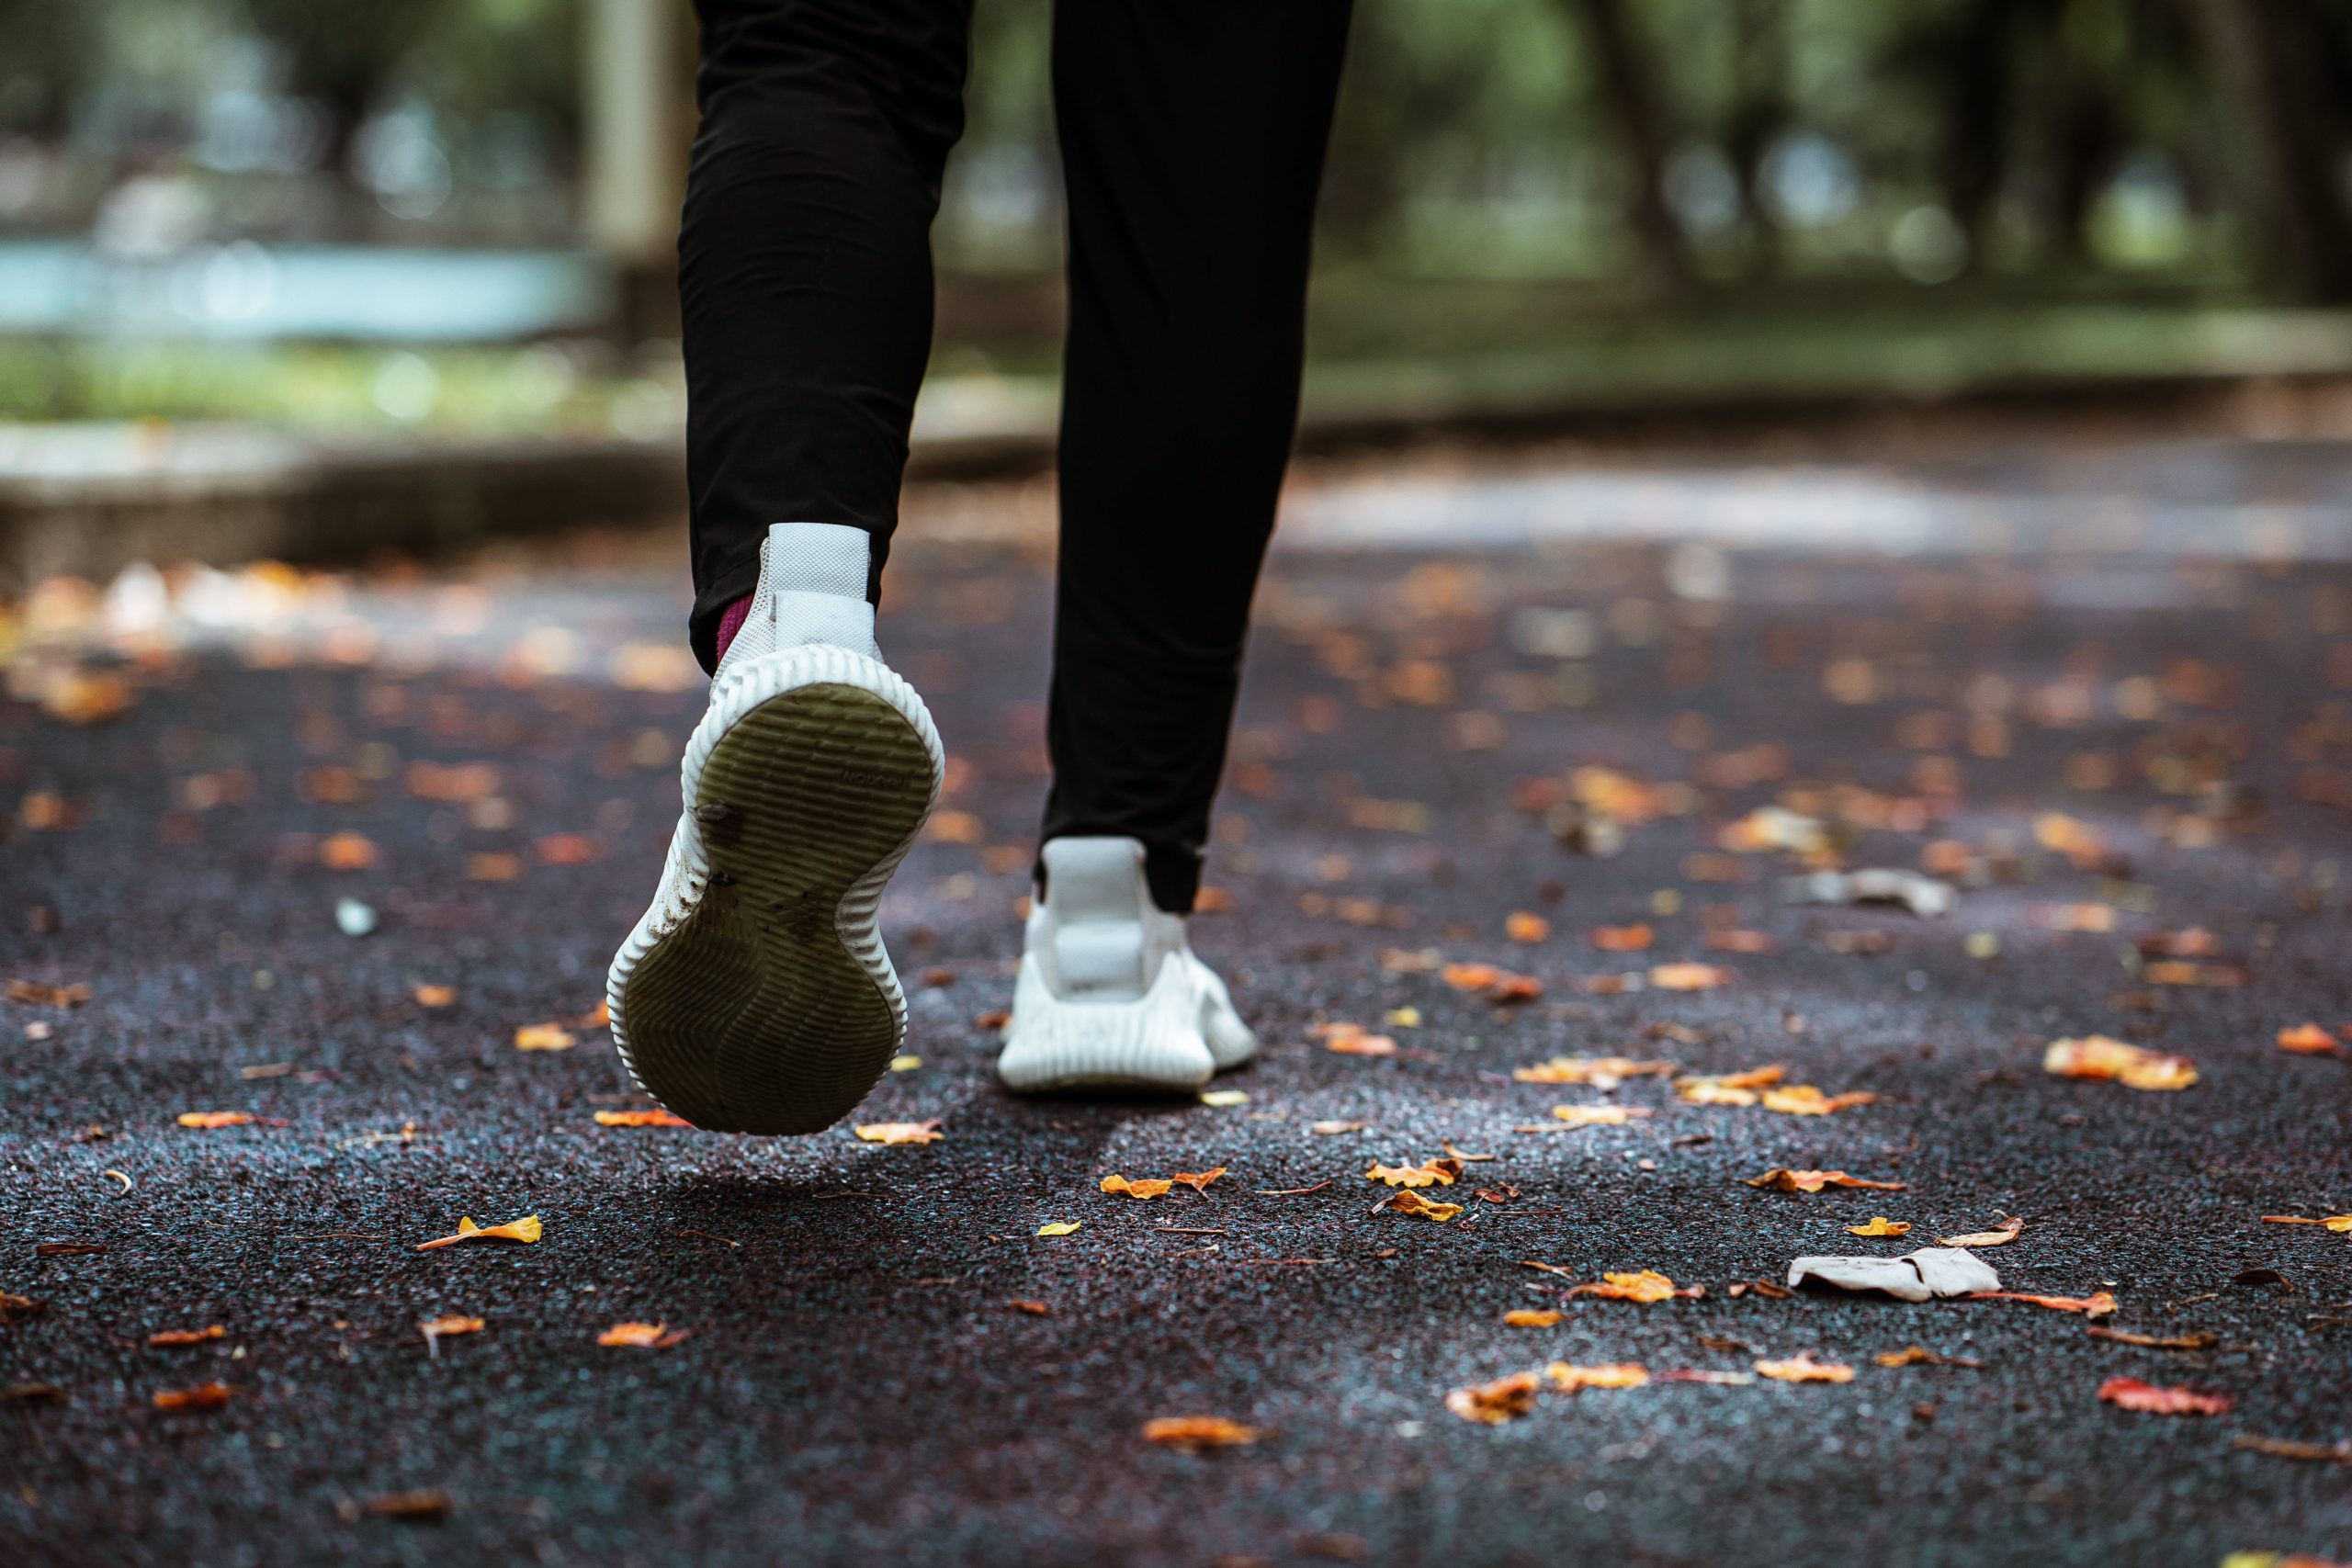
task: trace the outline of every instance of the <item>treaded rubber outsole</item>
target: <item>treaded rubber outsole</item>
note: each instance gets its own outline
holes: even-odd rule
[[[843,1117],[877,1082],[903,1038],[903,1006],[852,949],[838,917],[851,890],[900,853],[928,812],[937,784],[936,765],[924,736],[894,704],[857,685],[821,682],[783,691],[733,721],[710,749],[689,802],[709,871],[700,899],[684,922],[655,940],[614,987],[616,1023],[626,1018],[625,1054],[637,1080],[672,1111],[704,1129],[760,1134],[818,1132]]]

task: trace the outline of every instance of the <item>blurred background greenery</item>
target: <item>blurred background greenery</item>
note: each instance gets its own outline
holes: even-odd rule
[[[2352,0],[1361,0],[1324,204],[1313,339],[1316,396],[1441,382],[1501,395],[1846,388],[2041,374],[2136,374],[2352,365]],[[678,413],[664,269],[690,114],[691,19],[684,0],[21,0],[0,10],[0,419],[251,418],[321,431],[662,433]],[[1059,199],[1045,68],[1047,0],[978,0],[968,135],[953,162],[939,225],[942,375],[1049,389],[1058,321]]]

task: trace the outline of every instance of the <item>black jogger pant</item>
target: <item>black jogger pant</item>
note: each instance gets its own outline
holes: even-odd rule
[[[1237,692],[1247,617],[1295,424],[1312,216],[1344,45],[1350,0],[1059,0],[1053,32],[1053,81],[1069,210],[1069,323],[1059,453],[1062,523],[1048,732],[1054,775],[1043,835],[1123,834],[1144,841],[1154,901],[1175,912],[1191,908]],[[854,524],[874,535],[875,594],[897,511],[912,405],[929,351],[933,301],[928,238],[947,153],[961,130],[970,0],[697,0],[703,40],[699,108],[680,245],[695,601],[690,636],[707,669],[721,612],[754,587],[764,529],[785,520]]]

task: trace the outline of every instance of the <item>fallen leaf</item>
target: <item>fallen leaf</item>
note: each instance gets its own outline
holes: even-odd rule
[[[1851,1382],[1855,1375],[1853,1368],[1845,1364],[1816,1361],[1808,1351],[1786,1359],[1758,1360],[1754,1364],[1755,1372],[1764,1377],[1786,1382],[1825,1382],[1840,1383]]]
[[[1460,1161],[1445,1159],[1433,1159],[1417,1167],[1408,1168],[1394,1167],[1375,1162],[1365,1174],[1365,1179],[1401,1188],[1417,1188],[1436,1185],[1453,1185],[1461,1173]]]
[[[457,1230],[453,1235],[419,1244],[417,1250],[429,1250],[455,1245],[461,1242],[499,1240],[521,1243],[537,1243],[542,1237],[542,1222],[537,1214],[493,1226],[483,1227],[469,1217],[461,1217]]]
[[[93,993],[90,984],[53,985],[22,979],[10,979],[4,985],[6,999],[26,1004],[56,1008],[73,1008],[86,1002]]]
[[[2004,1245],[2015,1240],[2021,1232],[2025,1223],[2022,1217],[2012,1216],[2000,1219],[1994,1230],[1939,1238],[1939,1246],[1956,1248],[1983,1248]]]
[[[939,1141],[944,1137],[939,1118],[919,1122],[884,1122],[858,1124],[852,1130],[859,1140],[888,1145],[922,1145]]]
[[[1100,1190],[1107,1193],[1124,1193],[1136,1200],[1150,1200],[1169,1192],[1172,1184],[1170,1180],[1150,1179],[1131,1181],[1122,1175],[1114,1174],[1101,1179]]]
[[[622,1111],[601,1110],[596,1111],[594,1118],[596,1124],[610,1127],[668,1127],[691,1128],[694,1124],[664,1109],[655,1108]]]
[[[1205,1190],[1227,1172],[1227,1167],[1220,1166],[1207,1171],[1196,1173],[1174,1172],[1170,1179],[1171,1182],[1188,1187],[1199,1193],[1205,1193]]]
[[[1505,1313],[1503,1322],[1506,1326],[1542,1328],[1555,1326],[1565,1314],[1556,1310],[1513,1309]]]
[[[1463,1212],[1460,1204],[1429,1201],[1411,1190],[1400,1190],[1393,1194],[1382,1206],[1400,1214],[1422,1217],[1441,1224],[1451,1220]]]
[[[1655,1381],[1667,1382],[1688,1383],[1724,1386],[1748,1386],[1755,1381],[1752,1373],[1708,1370],[1668,1370],[1654,1374]]]
[[[1912,1227],[1909,1223],[1893,1221],[1884,1216],[1874,1216],[1867,1224],[1847,1227],[1849,1234],[1867,1237],[1888,1237],[1906,1235]]]
[[[595,1344],[606,1348],[667,1348],[687,1338],[689,1331],[671,1331],[665,1324],[648,1324],[640,1322],[622,1322],[615,1325],[597,1335]]]
[[[435,1520],[446,1517],[455,1506],[448,1494],[436,1488],[378,1495],[351,1506],[352,1514],[415,1521]]]
[[[28,1315],[40,1312],[45,1303],[35,1299],[0,1290],[0,1321],[15,1315]]]
[[[1327,1120],[1315,1122],[1309,1124],[1310,1133],[1321,1135],[1334,1135],[1364,1130],[1371,1126],[1370,1122],[1362,1121]]]
[[[2236,987],[2245,984],[2246,971],[2234,965],[2165,961],[2146,964],[2142,970],[2142,977],[2147,984],[2181,987]]]
[[[1500,1156],[1494,1155],[1471,1154],[1460,1150],[1449,1142],[1442,1142],[1442,1145],[1447,1157],[1452,1160],[1467,1163],[1486,1163],[1497,1161]]]
[[[2143,1348],[2190,1351],[2211,1349],[2218,1344],[2220,1337],[2215,1333],[2204,1332],[2176,1336],[2157,1336],[2093,1325],[2086,1329],[2090,1337]]]
[[[1933,1352],[1921,1346],[1914,1345],[1898,1351],[1879,1353],[1873,1359],[1880,1367],[1894,1368],[1916,1364],[1924,1364],[1975,1370],[1982,1368],[1982,1362],[1972,1359],[1953,1357]]]
[[[2266,1214],[2260,1217],[2264,1223],[2318,1225],[2335,1233],[2352,1233],[2352,1213],[2316,1218],[2289,1215]]]
[[[1547,940],[1551,933],[1551,924],[1547,919],[1528,911],[1514,911],[1508,916],[1505,922],[1506,936],[1511,941],[1524,944],[1536,944]]]
[[[1972,1292],[1967,1299],[2016,1301],[2053,1310],[2080,1313],[2093,1318],[2112,1314],[2118,1310],[2118,1303],[2111,1293],[2103,1291],[2086,1298],[2077,1298],[1994,1291]]]
[[[534,851],[540,863],[552,866],[586,863],[596,859],[600,852],[596,840],[578,833],[558,833],[542,837],[535,841]]]
[[[64,1389],[57,1385],[40,1382],[14,1382],[0,1386],[0,1405],[17,1403],[62,1404],[67,1402],[68,1396]]]
[[[1654,930],[1645,922],[1619,927],[1598,927],[1589,933],[1590,943],[1597,950],[1606,952],[1632,952],[1645,951],[1653,944]]]
[[[1554,1387],[1564,1392],[1573,1392],[1589,1388],[1622,1389],[1644,1386],[1651,1381],[1646,1368],[1637,1363],[1577,1365],[1556,1361],[1547,1364],[1544,1373]]]
[[[458,993],[454,987],[442,985],[420,984],[412,988],[413,999],[420,1005],[431,1009],[444,1008],[455,1004]]]
[[[2330,1032],[2314,1022],[2307,1022],[2298,1026],[2280,1030],[2276,1038],[2279,1047],[2290,1052],[2302,1054],[2336,1053],[2342,1049],[2341,1043]]]
[[[560,1023],[545,1022],[521,1026],[516,1029],[514,1039],[515,1048],[526,1051],[560,1051],[571,1049],[577,1044],[577,1037]]]
[[[147,1345],[151,1348],[186,1347],[224,1338],[228,1333],[224,1325],[213,1325],[200,1330],[168,1330],[153,1333],[148,1337]]]
[[[1618,1087],[1626,1079],[1637,1077],[1668,1075],[1676,1070],[1676,1063],[1661,1060],[1639,1061],[1621,1056],[1599,1057],[1556,1056],[1546,1062],[1513,1070],[1512,1078],[1521,1083],[1588,1085],[1606,1092]]]
[[[215,1130],[252,1124],[282,1127],[289,1124],[286,1119],[266,1118],[245,1111],[192,1111],[180,1113],[175,1119],[177,1124],[183,1127],[200,1130]]]
[[[1372,1034],[1357,1024],[1335,1021],[1318,1026],[1313,1032],[1319,1033],[1327,1049],[1336,1053],[1366,1056],[1393,1056],[1399,1051],[1396,1043],[1390,1036]]]
[[[343,871],[370,869],[378,863],[379,856],[376,844],[362,835],[346,831],[330,834],[317,846],[320,863],[330,869]]]
[[[1786,1286],[1793,1291],[1810,1279],[1849,1291],[1878,1291],[1907,1302],[1921,1303],[1935,1297],[1957,1296],[1999,1290],[1998,1274],[1971,1253],[1958,1249],[1922,1248],[1900,1257],[1802,1257],[1792,1261],[1786,1276]]]
[[[1634,1119],[1649,1117],[1655,1113],[1648,1108],[1609,1105],[1564,1105],[1553,1106],[1551,1114],[1557,1120],[1572,1126],[1602,1125],[1623,1125]]]
[[[1206,1107],[1216,1108],[1231,1108],[1249,1103],[1250,1098],[1247,1091],[1237,1089],[1216,1089],[1201,1092],[1198,1102]]]
[[[1445,1408],[1463,1419],[1495,1426],[1532,1412],[1540,1385],[1539,1374],[1528,1371],[1482,1384],[1453,1390],[1445,1397]]]
[[[1729,984],[1734,977],[1732,971],[1724,967],[1699,963],[1676,963],[1653,967],[1648,971],[1647,983],[1654,988],[1671,991],[1686,991],[1716,988]]]
[[[1083,1222],[1054,1222],[1041,1225],[1036,1234],[1042,1237],[1056,1237],[1069,1235],[1080,1230]]]
[[[1491,964],[1456,963],[1444,964],[1440,976],[1449,986],[1459,990],[1482,992],[1488,1000],[1498,1003],[1519,1002],[1534,999],[1542,995],[1542,984],[1533,977],[1510,972]]]
[[[1260,1439],[1258,1429],[1222,1416],[1202,1416],[1155,1418],[1145,1423],[1141,1434],[1145,1441],[1195,1453],[1208,1449],[1251,1445]]]
[[[1706,947],[1712,951],[1754,955],[1774,953],[1778,946],[1777,941],[1765,931],[1731,928],[1711,930],[1706,935]]]
[[[159,1391],[153,1397],[153,1407],[164,1411],[209,1410],[224,1407],[233,1393],[230,1386],[216,1381],[204,1383],[189,1389]]]
[[[1829,1114],[1841,1110],[1874,1102],[1880,1097],[1868,1091],[1854,1091],[1830,1096],[1809,1083],[1767,1089],[1761,1094],[1760,1102],[1764,1109],[1781,1113],[1810,1116]]]
[[[2352,1466],[2352,1440],[2331,1444],[2297,1441],[2250,1434],[2239,1434],[2233,1438],[2232,1449],[2293,1460],[2324,1461]]]
[[[446,1314],[420,1322],[418,1330],[429,1343],[442,1337],[457,1337],[481,1332],[485,1326],[485,1319],[459,1314]]]
[[[2111,1079],[2135,1089],[2164,1091],[2185,1089],[2198,1082],[2198,1073],[2188,1058],[2152,1052],[2100,1034],[2087,1037],[2059,1039],[2047,1046],[2043,1069],[2050,1074],[2081,1078]]]
[[[1008,1299],[1007,1305],[1031,1315],[1048,1315],[1050,1312],[1049,1303],[1040,1300],[1019,1298]]]
[[[2171,1415],[2210,1416],[2226,1413],[2234,1402],[2230,1395],[2200,1393],[2183,1387],[2159,1386],[2133,1378],[2119,1377],[2107,1380],[2098,1390],[2098,1398],[2123,1408],[2146,1413]]]
[[[1651,1270],[1633,1272],[1604,1272],[1601,1280],[1577,1285],[1563,1293],[1567,1296],[1590,1295],[1600,1298],[1651,1303],[1677,1297],[1696,1299],[1704,1295],[1703,1284],[1679,1289],[1668,1276]]]
[[[1752,1106],[1758,1103],[1757,1090],[1777,1084],[1785,1077],[1786,1067],[1780,1065],[1770,1065],[1729,1074],[1695,1076],[1675,1078],[1673,1088],[1686,1102],[1703,1105]]]
[[[1905,1183],[1875,1181],[1854,1178],[1842,1170],[1794,1170],[1783,1168],[1775,1168],[1744,1182],[1749,1186],[1793,1192],[1816,1193],[1829,1186],[1893,1191],[1905,1190]]]

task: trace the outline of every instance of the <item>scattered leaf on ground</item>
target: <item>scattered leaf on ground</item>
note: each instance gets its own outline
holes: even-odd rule
[[[494,1226],[482,1227],[469,1217],[461,1217],[457,1231],[452,1235],[419,1244],[417,1250],[429,1250],[471,1241],[511,1241],[520,1243],[537,1243],[543,1233],[540,1216],[531,1215]]]
[[[1247,1091],[1237,1089],[1215,1089],[1204,1091],[1198,1096],[1201,1105],[1213,1108],[1231,1108],[1249,1103],[1250,1098]]]
[[[2336,1233],[2352,1233],[2352,1214],[2344,1214],[2315,1218],[2290,1215],[2267,1214],[2261,1216],[2264,1223],[2316,1225]]]
[[[1871,1103],[1879,1098],[1876,1094],[1865,1091],[1853,1091],[1830,1096],[1809,1083],[1765,1089],[1759,1100],[1764,1109],[1781,1113],[1810,1116],[1829,1114],[1846,1109]]]
[[[1907,1235],[1912,1227],[1909,1223],[1894,1221],[1885,1216],[1874,1216],[1867,1224],[1847,1227],[1849,1234],[1865,1237],[1894,1237]]]
[[[26,1004],[59,1008],[72,1008],[86,1002],[93,994],[91,986],[85,983],[60,986],[23,979],[9,979],[5,986],[5,994],[7,999]]]
[[[1602,1125],[1623,1125],[1635,1119],[1651,1117],[1654,1113],[1649,1108],[1610,1105],[1564,1105],[1553,1106],[1551,1114],[1557,1120],[1572,1126]]]
[[[1124,1193],[1136,1200],[1150,1200],[1165,1194],[1170,1190],[1172,1183],[1168,1179],[1148,1179],[1132,1181],[1123,1175],[1114,1174],[1101,1179],[1100,1190],[1107,1193]]]
[[[1775,1168],[1744,1182],[1748,1186],[1792,1192],[1816,1193],[1830,1186],[1844,1188],[1895,1191],[1905,1190],[1905,1183],[1869,1180],[1852,1177],[1842,1170],[1794,1170],[1782,1168]]]
[[[1748,1386],[1755,1381],[1753,1373],[1723,1371],[1681,1369],[1664,1371],[1652,1375],[1657,1382],[1726,1386]]]
[[[1914,1345],[1898,1351],[1879,1353],[1874,1359],[1880,1367],[1894,1368],[1917,1364],[1923,1364],[1974,1370],[1981,1369],[1983,1363],[1977,1359],[1948,1356],[1931,1351],[1921,1346]]]
[[[351,1514],[414,1521],[438,1520],[452,1511],[454,1505],[447,1492],[435,1489],[425,1489],[379,1495],[350,1506]]]
[[[2098,1398],[2127,1409],[2152,1414],[2209,1416],[2227,1413],[2233,1402],[2230,1395],[2201,1393],[2188,1388],[2155,1385],[2135,1378],[2119,1377],[2107,1380],[2098,1390]]]
[[[634,1128],[650,1127],[693,1128],[691,1122],[664,1109],[654,1108],[622,1111],[601,1110],[594,1112],[594,1122],[600,1126]]]
[[[1672,1086],[1684,1101],[1700,1105],[1752,1106],[1758,1103],[1758,1090],[1778,1084],[1786,1075],[1785,1066],[1770,1065],[1730,1074],[1692,1076],[1675,1078]]]
[[[1948,1247],[1972,1249],[2002,1246],[2017,1239],[2026,1224],[2022,1217],[2011,1216],[1999,1219],[1996,1229],[1939,1238],[1939,1245]]]
[[[177,1124],[183,1127],[200,1130],[215,1130],[247,1125],[286,1126],[289,1123],[284,1119],[261,1117],[251,1112],[238,1111],[190,1111],[180,1113],[175,1119]]]
[[[2352,1466],[2352,1440],[2335,1443],[2304,1442],[2242,1433],[2233,1438],[2232,1449],[2294,1460],[2330,1462]]]
[[[2342,1044],[2334,1034],[2315,1022],[2307,1022],[2301,1025],[2280,1030],[2276,1038],[2279,1047],[2290,1052],[2302,1054],[2335,1053],[2342,1050]]]
[[[224,1338],[228,1333],[224,1325],[213,1325],[199,1330],[167,1330],[152,1333],[146,1340],[150,1348],[187,1347]]]
[[[1186,1186],[1200,1193],[1205,1193],[1208,1187],[1227,1173],[1227,1167],[1220,1166],[1209,1170],[1196,1173],[1174,1172],[1170,1179],[1176,1184]]]
[[[1369,1033],[1360,1025],[1350,1022],[1333,1021],[1313,1027],[1309,1032],[1321,1038],[1327,1049],[1339,1054],[1370,1056],[1391,1056],[1397,1054],[1398,1047],[1392,1037]]]
[[[1604,1092],[1617,1089],[1623,1080],[1635,1077],[1668,1075],[1676,1070],[1676,1063],[1661,1060],[1639,1061],[1621,1056],[1598,1057],[1559,1056],[1532,1066],[1514,1069],[1512,1078],[1521,1083],[1589,1085]]]
[[[2158,1336],[2094,1325],[2086,1328],[2086,1334],[2094,1338],[2143,1348],[2188,1351],[2208,1350],[2220,1343],[2219,1334],[2205,1332],[2171,1336]]]
[[[916,1122],[884,1122],[859,1124],[853,1129],[854,1135],[861,1140],[888,1145],[929,1144],[943,1139],[940,1119]]]
[[[1536,1372],[1525,1371],[1475,1386],[1455,1389],[1445,1395],[1445,1408],[1463,1419],[1495,1426],[1532,1411],[1541,1380]]]
[[[218,1409],[226,1404],[232,1396],[232,1389],[220,1382],[209,1382],[189,1389],[159,1391],[153,1395],[153,1402],[155,1408],[165,1411],[205,1410]]]
[[[2111,1079],[2135,1089],[2165,1091],[2184,1089],[2199,1081],[2195,1067],[2187,1058],[2153,1052],[2102,1035],[2060,1039],[2047,1046],[2043,1068],[2050,1074],[2081,1078]]]
[[[1312,1134],[1322,1135],[1334,1135],[1365,1130],[1372,1125],[1368,1121],[1324,1120],[1311,1122],[1308,1129]]]
[[[1258,1441],[1260,1434],[1255,1428],[1222,1416],[1202,1416],[1154,1418],[1142,1427],[1143,1439],[1158,1445],[1196,1452],[1208,1449],[1249,1445]]]
[[[1786,1382],[1826,1382],[1840,1383],[1851,1382],[1855,1375],[1853,1368],[1846,1364],[1816,1361],[1808,1351],[1789,1359],[1758,1360],[1754,1363],[1754,1371],[1764,1377]]]
[[[1008,1299],[1007,1304],[1014,1309],[1032,1315],[1048,1315],[1051,1310],[1048,1303],[1039,1300],[1022,1298]]]
[[[526,1051],[560,1051],[571,1049],[578,1043],[577,1036],[557,1022],[543,1022],[521,1026],[516,1029],[514,1042],[516,1048]]]
[[[1901,1300],[1918,1303],[1938,1296],[1950,1297],[1999,1290],[1998,1274],[1971,1253],[1962,1249],[1921,1248],[1899,1257],[1804,1257],[1792,1260],[1785,1282],[1793,1291],[1810,1279],[1851,1291],[1879,1291]]]
[[[597,1335],[595,1343],[599,1346],[608,1348],[667,1348],[684,1339],[690,1331],[671,1331],[665,1324],[650,1324],[639,1322],[624,1322],[614,1325]]]
[[[1543,1328],[1555,1326],[1565,1314],[1556,1310],[1513,1309],[1504,1314],[1503,1322],[1507,1326]]]
[[[2103,1291],[2086,1298],[2079,1298],[1995,1291],[1972,1292],[1967,1299],[2015,1301],[2052,1310],[2080,1313],[2091,1318],[2109,1314],[2118,1310],[2118,1303],[2113,1294]]]
[[[1620,1389],[1643,1386],[1650,1382],[1650,1375],[1644,1365],[1636,1363],[1577,1365],[1555,1361],[1544,1368],[1544,1373],[1555,1388],[1567,1393],[1590,1388]]]
[[[1541,943],[1551,935],[1551,924],[1545,918],[1529,911],[1514,911],[1506,918],[1505,932],[1510,940],[1524,944]]]
[[[1410,1188],[1453,1184],[1461,1173],[1461,1162],[1453,1159],[1431,1159],[1418,1167],[1405,1168],[1374,1163],[1365,1174],[1365,1179],[1395,1187]]]
[[[480,1317],[458,1314],[447,1314],[422,1321],[419,1325],[420,1332],[428,1342],[441,1338],[481,1332],[485,1326],[485,1320]]]
[[[1568,1296],[1591,1295],[1599,1298],[1648,1303],[1678,1297],[1696,1299],[1705,1295],[1703,1284],[1678,1289],[1671,1278],[1653,1270],[1604,1272],[1601,1280],[1576,1285],[1564,1293]]]
[[[421,1006],[430,1009],[445,1008],[454,1004],[458,995],[456,987],[445,985],[419,984],[413,988],[412,995],[414,1001]]]
[[[1068,1235],[1076,1233],[1081,1226],[1083,1222],[1055,1222],[1042,1224],[1036,1234],[1042,1237],[1056,1237]]]
[[[1648,973],[1647,981],[1653,988],[1672,991],[1686,991],[1716,988],[1729,984],[1734,977],[1731,970],[1716,965],[1686,962],[1654,966]]]
[[[1652,927],[1645,923],[1637,923],[1625,926],[1595,928],[1589,934],[1590,944],[1597,950],[1606,952],[1636,952],[1647,950],[1653,944],[1654,933]]]
[[[1381,1206],[1401,1214],[1421,1217],[1439,1223],[1449,1221],[1463,1212],[1461,1205],[1427,1201],[1411,1190],[1398,1190]]]

